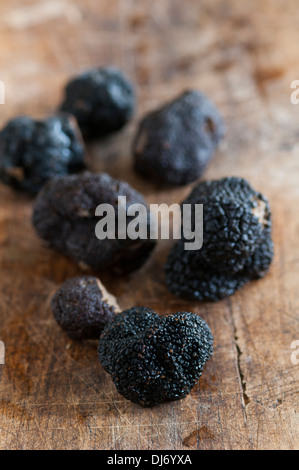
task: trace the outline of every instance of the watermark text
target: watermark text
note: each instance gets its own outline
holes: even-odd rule
[[[4,365],[5,363],[5,346],[3,341],[0,341],[0,365]]]
[[[299,363],[299,340],[295,340],[297,341],[293,341],[291,345],[291,349],[294,349],[293,353],[291,355],[291,361],[293,365],[298,365]]]
[[[201,249],[203,244],[203,204],[174,204],[170,205],[164,204],[151,204],[149,209],[141,203],[128,205],[126,196],[118,196],[117,210],[112,204],[101,204],[96,208],[95,215],[101,218],[96,225],[95,232],[96,236],[99,240],[112,239],[116,239],[120,240],[128,238],[132,240],[143,240],[148,239],[155,240],[160,237],[163,240],[184,238],[185,242],[184,247],[188,251]]]
[[[0,80],[0,104],[5,104],[5,86],[4,82]]]
[[[299,104],[299,80],[295,80],[291,82],[290,88],[294,90],[291,94],[290,100],[292,104],[297,105]]]

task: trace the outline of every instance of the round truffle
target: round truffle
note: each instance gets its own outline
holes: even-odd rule
[[[90,276],[83,276],[67,280],[55,294],[52,299],[51,303],[53,315],[57,322],[70,338],[76,340],[99,339],[101,333],[104,328],[113,318],[116,313],[121,312],[115,297],[109,294],[103,285],[96,277]]]
[[[211,357],[213,350],[213,339],[210,329],[202,319],[193,313],[181,312],[172,315],[168,314],[160,317],[152,310],[144,307],[135,307],[118,314],[105,328],[100,338],[98,353],[100,361],[105,370],[110,374],[119,393],[133,402],[146,407],[151,407],[165,401],[182,399],[190,392],[199,378],[206,362]]]
[[[139,127],[133,148],[135,165],[135,170],[145,177],[162,184],[177,185],[184,185],[194,181],[202,175],[224,133],[224,128],[222,120],[216,108],[205,94],[198,91],[189,91],[182,94],[178,98],[159,109],[148,114],[142,121]]]
[[[231,295],[251,280],[263,277],[268,271],[273,258],[272,226],[270,206],[266,198],[260,193],[255,191],[245,179],[233,177],[213,181],[203,182],[194,188],[190,195],[181,205],[190,204],[193,209],[196,204],[203,204],[203,245],[201,249],[196,251],[185,251],[185,241],[184,237],[174,245],[169,255],[166,266],[166,279],[170,291],[180,297],[205,301],[215,301]],[[192,211],[192,226],[195,227],[194,211]]]
[[[19,189],[34,194],[38,192],[47,180],[57,175],[62,175],[80,172],[85,168],[84,157],[85,152],[80,131],[74,118],[68,115],[61,115],[42,120],[34,120],[29,117],[19,117],[9,121],[0,133],[0,181]]]
[[[72,114],[76,117],[83,135],[88,138],[104,137],[122,128],[133,116],[136,103],[135,93],[133,86],[123,74],[118,69],[108,67],[89,70],[71,80],[67,85],[65,91],[65,98],[61,106],[61,110]]]
[[[128,273],[137,269],[145,262],[155,245],[155,241],[141,238],[132,239],[125,232],[122,239],[118,230],[119,221],[118,196],[126,197],[126,204],[123,208],[126,214],[131,205],[138,204],[146,209],[147,218],[144,222],[146,233],[150,232],[150,215],[145,201],[142,195],[136,191],[127,183],[114,179],[105,173],[93,174],[87,172],[83,174],[54,178],[46,184],[39,194],[36,201],[33,214],[33,224],[39,236],[56,249],[75,260],[83,268],[87,266],[97,271],[110,270],[119,273]],[[95,215],[97,207],[102,204],[109,205],[113,212],[114,227],[103,240],[96,237],[96,227],[98,222],[106,217],[106,213],[101,217]],[[124,232],[133,218],[128,216],[125,223],[121,228]]]

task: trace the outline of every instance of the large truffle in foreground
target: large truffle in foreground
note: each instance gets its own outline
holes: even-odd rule
[[[36,201],[33,214],[33,224],[39,236],[59,251],[70,257],[83,267],[88,266],[97,271],[110,270],[120,273],[132,272],[145,262],[156,243],[148,239],[138,239],[134,240],[125,235],[123,240],[118,235],[118,196],[126,196],[126,212],[132,204],[140,204],[147,207],[146,203],[142,195],[136,191],[127,183],[114,179],[107,174],[92,174],[87,172],[81,175],[75,175],[55,178],[48,182],[39,194]],[[98,239],[95,232],[97,224],[101,218],[95,216],[96,208],[102,204],[107,204],[115,210],[115,230],[112,234],[115,238]],[[149,233],[150,217],[148,212],[147,225],[146,229]],[[129,224],[131,219],[129,216],[126,223]],[[122,230],[127,229],[123,225]]]
[[[67,85],[65,91],[65,98],[61,106],[61,110],[73,114],[76,118],[84,137],[91,138],[104,137],[122,128],[133,116],[136,103],[135,93],[132,85],[120,70],[110,67],[103,67],[89,70],[71,80]]]
[[[224,126],[218,111],[209,99],[203,93],[196,91],[188,91],[160,109],[147,115],[141,122],[134,144],[135,169],[143,176],[159,183],[174,185],[184,185],[196,180],[202,175],[224,133]]]
[[[261,278],[267,274],[273,258],[273,252],[271,212],[267,199],[260,193],[255,191],[245,179],[232,177],[213,181],[204,182],[195,187],[187,199],[181,204],[191,204],[194,209],[195,204],[203,204],[203,247],[196,251],[185,251],[185,244],[186,240],[182,239],[173,246],[166,264],[166,277],[168,286],[171,292],[183,298],[205,301],[216,301],[231,295],[251,280]],[[192,223],[194,230],[194,219]]]
[[[79,172],[85,168],[84,157],[85,152],[80,131],[74,118],[67,115],[61,115],[37,121],[25,116],[16,118],[10,121],[0,133],[0,180],[5,183],[21,190],[34,194],[38,192],[47,180],[57,175],[64,175]]]
[[[116,316],[110,324],[103,331],[99,344],[99,358],[104,368],[111,376],[119,392],[125,397],[133,402],[146,407],[151,407],[165,401],[181,399],[188,395],[200,376],[206,362],[213,353],[213,339],[210,329],[202,319],[193,313],[183,312],[159,317],[154,311],[147,308],[132,308]]]
[[[114,296],[110,295],[101,282],[96,278],[92,276],[81,276],[66,281],[53,296],[51,304],[53,315],[59,325],[67,334],[72,339],[78,340],[93,339],[99,339],[100,335],[106,324],[110,322],[116,313],[121,311]]]

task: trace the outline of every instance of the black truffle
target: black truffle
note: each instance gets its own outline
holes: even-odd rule
[[[90,138],[103,137],[122,128],[133,116],[136,103],[135,93],[132,85],[119,70],[109,67],[89,70],[71,80],[67,85],[65,91],[65,98],[61,106],[61,110],[72,114],[76,117],[84,137]]]
[[[196,91],[188,91],[160,109],[147,115],[141,122],[133,147],[135,162],[135,169],[143,176],[162,184],[179,185],[187,184],[201,177],[204,171],[224,133],[224,128],[222,120],[217,110],[210,100],[203,93]]]
[[[37,193],[47,180],[57,175],[62,175],[79,172],[85,168],[84,159],[84,148],[80,132],[75,120],[72,116],[60,115],[41,121],[37,121],[25,116],[16,118],[10,121],[0,133],[0,180],[9,185],[33,194]]]
[[[232,177],[214,181],[203,182],[194,188],[190,195],[182,204],[191,204],[194,208],[194,204],[203,204],[204,217],[203,222],[203,247],[196,251],[186,251],[184,245],[186,241],[183,237],[171,250],[166,266],[166,279],[170,291],[180,297],[204,301],[208,300],[215,301],[231,295],[251,280],[260,278],[266,275],[273,258],[273,244],[271,236],[272,227],[270,206],[266,198],[254,190],[247,181],[241,178]],[[192,225],[194,230],[194,211]]]
[[[172,315],[158,316],[152,309],[143,308],[132,308],[116,316],[111,323],[106,326],[101,336],[99,346],[99,358],[105,370],[111,375],[119,393],[133,402],[146,407],[151,407],[167,400],[178,400],[184,398],[191,390],[199,378],[206,362],[213,353],[213,339],[210,329],[202,319],[193,313],[181,312]]]
[[[95,339],[99,339],[101,333],[106,324],[110,322],[116,313],[120,312],[120,309],[115,298],[109,293],[98,279],[92,276],[83,276],[67,280],[55,294],[52,299],[51,305],[53,314],[57,322],[70,338],[76,340]]]
[[[139,268],[145,262],[156,243],[148,239],[138,239],[134,240],[125,235],[124,239],[119,239],[118,234],[118,196],[126,196],[126,212],[132,204],[141,204],[147,208],[144,198],[128,184],[114,179],[107,174],[92,174],[87,172],[81,175],[75,175],[55,178],[48,182],[39,194],[35,204],[33,216],[33,224],[40,237],[47,241],[50,245],[73,259],[83,267],[88,266],[98,271],[111,270],[120,273],[127,273]],[[115,231],[108,236],[116,238],[97,239],[95,232],[96,226],[101,217],[95,217],[96,207],[101,204],[108,204],[115,209]],[[149,234],[150,217],[148,212],[147,225],[146,229]],[[127,216],[127,227],[132,218]]]

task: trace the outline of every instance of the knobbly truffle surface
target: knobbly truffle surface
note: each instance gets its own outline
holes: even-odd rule
[[[153,310],[142,307],[135,307],[118,314],[105,328],[100,338],[99,347],[99,359],[105,370],[110,374],[119,393],[133,402],[146,407],[151,407],[165,401],[182,399],[189,393],[199,378],[206,362],[211,357],[213,350],[213,339],[210,329],[202,319],[193,313],[185,312],[180,312],[159,317]]]
[[[57,322],[70,338],[76,340],[95,339],[99,339],[101,333],[104,328],[113,318],[116,313],[120,312],[120,309],[115,298],[107,292],[105,288],[97,278],[92,276],[81,276],[66,281],[58,290],[53,297],[51,304],[53,315]]]
[[[203,182],[194,188],[190,195],[182,204],[203,204],[203,247],[196,251],[186,251],[184,245],[186,241],[183,237],[174,245],[169,255],[166,266],[166,279],[170,291],[180,297],[206,301],[215,301],[231,295],[251,280],[260,278],[266,275],[273,259],[274,251],[271,232],[272,228],[271,212],[269,202],[261,193],[255,191],[245,179],[232,177],[213,181]],[[194,216],[192,222],[194,230]]]
[[[147,208],[146,203],[142,195],[133,189],[128,183],[117,180],[105,173],[93,174],[87,172],[83,174],[55,178],[47,183],[39,194],[36,201],[33,214],[33,224],[39,236],[50,244],[49,245],[70,257],[83,267],[87,266],[97,271],[109,270],[119,273],[128,273],[137,269],[145,262],[155,245],[155,241],[149,239],[140,239],[132,240],[127,236],[123,239],[118,238],[118,196],[126,196],[126,212],[132,204],[140,204]],[[95,232],[97,224],[101,218],[95,215],[96,209],[99,204],[108,204],[115,209],[115,239],[106,238],[102,240],[98,239]],[[149,234],[150,218],[149,213],[146,228]],[[127,226],[131,219],[127,216]]]
[[[135,167],[136,171],[145,177],[162,184],[175,185],[185,185],[201,177],[216,148],[224,134],[224,127],[222,119],[218,111],[209,98],[199,91],[189,91],[182,94],[178,98],[159,109],[150,113],[141,121],[133,147]]]
[[[104,67],[86,71],[73,79],[67,84],[65,91],[65,98],[61,106],[61,110],[74,115],[85,138],[89,138],[104,137],[120,129],[132,118],[136,104],[136,100],[134,88],[127,78],[123,75],[121,71],[111,67]]]
[[[10,120],[0,133],[0,180],[5,183],[21,190],[34,194],[38,192],[47,180],[57,175],[64,175],[82,171],[85,167],[84,156],[85,152],[80,131],[74,118],[68,115],[61,115],[38,121],[25,116]]]

